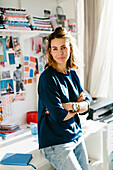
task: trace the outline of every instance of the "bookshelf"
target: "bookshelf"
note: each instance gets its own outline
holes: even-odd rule
[[[33,34],[37,35],[35,34],[40,35],[40,34],[43,35],[43,34],[47,35],[53,32],[49,31],[39,31],[25,30],[12,30],[4,29],[0,29],[0,34],[24,34],[22,33],[29,34],[29,32],[32,36]]]
[[[27,39],[39,36],[41,37],[45,37],[52,33],[52,31],[34,31],[30,30],[32,31],[24,30],[11,30],[3,29],[5,30],[0,30],[0,35],[5,36],[12,36],[10,35],[15,36],[20,36],[22,39],[22,41],[26,39]]]

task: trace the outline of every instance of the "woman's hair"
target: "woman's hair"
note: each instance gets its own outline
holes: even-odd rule
[[[50,66],[54,66],[56,62],[54,60],[50,52],[51,48],[51,40],[55,39],[56,38],[65,38],[69,40],[71,50],[69,60],[68,58],[67,65],[68,70],[69,68],[73,68],[78,69],[78,51],[75,39],[71,36],[71,33],[64,28],[60,27],[57,27],[54,32],[47,37],[48,42],[47,47],[46,53],[47,59],[47,65],[46,63],[45,68],[49,67]]]

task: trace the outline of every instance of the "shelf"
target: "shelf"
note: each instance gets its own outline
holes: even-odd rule
[[[14,30],[0,29],[0,35],[6,35],[4,36],[8,35],[12,36],[10,35],[22,35],[24,37],[28,36],[26,37],[28,38],[36,36],[40,36],[39,35],[43,37],[48,35],[52,33],[52,31],[39,31],[35,30],[37,31],[27,30]]]

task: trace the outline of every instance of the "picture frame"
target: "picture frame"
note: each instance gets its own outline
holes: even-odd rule
[[[1,96],[5,95],[14,94],[14,86],[13,79],[6,79],[4,80],[0,80],[0,86],[1,92],[0,90]]]
[[[11,70],[6,70],[8,71],[2,71],[2,79],[6,79],[11,78],[10,71]]]
[[[8,65],[13,65],[17,62],[15,62],[15,57],[14,50],[8,50],[7,52],[6,50],[7,60]]]
[[[4,38],[0,38],[0,63],[3,62],[7,62],[6,51],[6,39]]]

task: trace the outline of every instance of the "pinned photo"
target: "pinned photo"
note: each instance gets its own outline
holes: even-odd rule
[[[16,83],[16,94],[19,94],[20,92],[20,90],[25,91],[24,86],[24,81],[22,77],[22,69],[21,71],[22,66],[20,63],[16,68],[16,69],[13,73],[13,78]]]
[[[31,48],[33,53],[37,54],[41,52],[42,52],[43,48],[42,50],[42,38],[40,37],[33,37],[35,38],[31,38]]]
[[[15,61],[14,50],[8,50],[10,51],[6,51],[7,57],[7,61],[9,65],[11,65],[15,64]]]
[[[14,37],[12,38],[13,44],[13,48],[15,57],[21,57],[21,53],[22,55],[21,50],[19,39],[19,37]]]
[[[9,50],[11,48],[13,48],[12,36],[6,36],[6,49]]]
[[[5,79],[10,78],[10,70],[6,71],[2,71],[2,79]]]
[[[6,39],[4,38],[0,38],[0,65],[4,67],[5,67],[5,62],[7,61],[6,56]]]
[[[13,51],[14,49],[14,56],[17,57],[21,57],[21,53],[22,55],[21,50],[20,44],[19,37],[15,37],[9,36],[10,37],[6,37],[6,49],[7,51],[12,49]]]
[[[1,92],[1,96],[4,95],[8,95],[6,94],[10,95],[8,94],[13,94],[14,92],[13,79],[8,79],[6,80],[0,80],[0,86]]]

